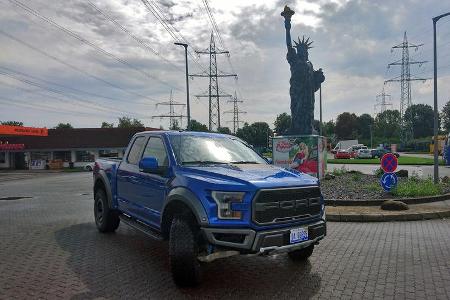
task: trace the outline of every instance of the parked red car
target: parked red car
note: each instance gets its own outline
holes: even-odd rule
[[[345,150],[341,150],[337,151],[334,155],[334,158],[337,159],[350,159],[351,157],[351,153],[349,151]]]

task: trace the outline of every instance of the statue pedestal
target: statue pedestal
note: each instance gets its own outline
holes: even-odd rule
[[[273,137],[273,152],[272,156],[274,165],[282,167],[295,169],[316,177],[322,179],[326,170],[327,157],[326,138],[322,136],[314,135],[286,135]]]

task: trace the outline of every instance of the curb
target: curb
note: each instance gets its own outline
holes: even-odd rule
[[[327,221],[342,222],[377,222],[400,221],[413,221],[424,220],[441,219],[450,218],[450,210],[444,210],[446,211],[428,212],[420,213],[398,214],[358,214],[354,213],[354,214],[349,213],[345,214],[335,214],[327,213],[326,215]]]
[[[380,199],[358,200],[352,200],[330,199],[325,199],[325,204],[332,206],[376,206],[381,205],[384,201],[389,200],[396,200],[401,201],[407,204],[422,204],[426,203],[442,201],[446,200],[450,200],[450,193],[436,196],[429,196],[413,198],[392,198]]]

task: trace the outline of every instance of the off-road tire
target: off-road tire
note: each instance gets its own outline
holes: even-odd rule
[[[119,214],[114,210],[110,208],[105,191],[103,189],[99,189],[95,194],[94,207],[94,212],[95,222],[98,230],[103,233],[113,232],[119,227],[120,221]]]
[[[181,287],[186,287],[195,286],[199,284],[201,280],[201,268],[200,263],[197,258],[199,253],[198,238],[198,229],[194,221],[185,216],[175,216],[171,224],[169,240],[169,256],[172,275],[175,284]]]
[[[313,253],[314,247],[314,245],[311,245],[307,247],[302,249],[292,251],[288,253],[289,258],[293,261],[304,261],[308,259]]]

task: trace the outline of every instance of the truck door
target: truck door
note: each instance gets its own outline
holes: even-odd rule
[[[137,204],[143,211],[143,216],[145,217],[145,221],[158,228],[160,228],[160,216],[166,193],[166,185],[169,179],[163,174],[152,174],[141,172],[139,172],[137,181],[136,182],[137,187],[135,189],[137,193]],[[169,165],[167,153],[165,145],[160,136],[151,136],[148,141],[143,153],[142,157],[147,157],[151,156],[156,158],[160,167],[164,167],[167,171]]]
[[[136,183],[138,178],[139,170],[138,165],[145,145],[148,137],[144,136],[139,136],[135,138],[126,158],[124,158],[117,171],[117,197],[119,209],[124,212],[136,217],[141,217],[142,211],[139,207],[137,201]]]

